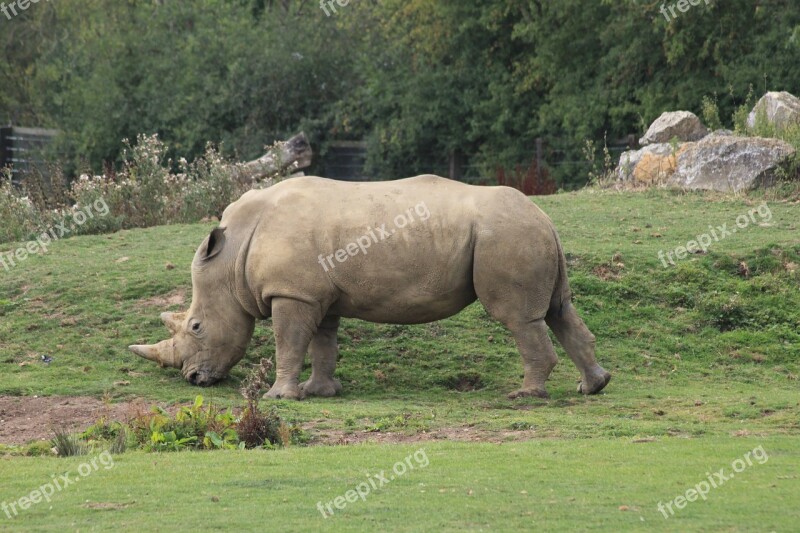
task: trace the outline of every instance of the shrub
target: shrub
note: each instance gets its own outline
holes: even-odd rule
[[[713,98],[705,95],[702,99],[702,119],[705,125],[712,131],[716,130],[723,129],[722,122],[720,118],[716,93]]]
[[[69,219],[88,206],[104,206],[101,216],[85,217],[85,223],[72,225],[71,234],[90,234],[105,233],[136,227],[146,227],[161,224],[196,222],[209,217],[220,217],[226,207],[254,185],[238,178],[239,168],[224,159],[218,149],[209,143],[203,155],[191,163],[181,159],[177,164],[178,172],[172,172],[172,162],[166,158],[167,146],[156,136],[138,135],[135,145],[126,140],[122,168],[118,174],[109,168],[103,176],[82,174],[65,189],[60,169],[54,167],[50,184],[45,184],[41,175],[34,173],[27,178],[21,186],[11,185],[9,172],[0,173],[0,219],[3,223],[0,233],[0,242],[22,241],[46,230],[62,220]],[[269,183],[281,179],[291,169],[263,181]]]
[[[0,226],[0,242],[19,241],[27,239],[36,229],[39,217],[38,213],[30,199],[25,195],[15,189],[10,180],[10,172],[0,172],[0,218],[3,222]]]
[[[246,402],[246,406],[238,424],[238,430],[243,443],[248,448],[279,445],[286,446],[290,444],[297,433],[296,428],[291,428],[282,421],[273,408],[263,411],[259,408],[258,402],[262,391],[269,388],[270,384],[267,380],[273,368],[273,364],[271,360],[263,358],[246,379],[240,391]]]
[[[307,442],[306,434],[298,427],[284,422],[273,407],[263,412],[258,406],[258,397],[272,366],[271,361],[264,359],[244,386],[251,392],[246,406],[238,418],[231,409],[223,410],[211,404],[206,405],[202,396],[197,396],[192,406],[181,406],[174,415],[155,405],[149,412],[135,414],[127,423],[107,422],[102,419],[79,435],[72,436],[64,432],[58,433],[58,449],[71,454],[73,449],[85,453],[87,449],[106,448],[115,454],[122,453],[129,449],[139,449],[151,452],[167,452],[171,451],[258,448],[271,448]]]

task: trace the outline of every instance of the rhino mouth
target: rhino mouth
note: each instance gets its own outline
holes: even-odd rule
[[[203,369],[192,369],[184,373],[186,380],[192,385],[203,387],[211,386],[226,378]]]

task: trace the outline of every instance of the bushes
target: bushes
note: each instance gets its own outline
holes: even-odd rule
[[[10,173],[6,175],[0,174],[0,219],[3,223],[0,227],[0,242],[19,241],[25,239],[37,229],[38,212],[28,197],[15,190],[10,182]]]
[[[263,411],[250,401],[240,416],[235,415],[232,409],[224,410],[211,404],[205,405],[203,396],[197,396],[193,405],[180,407],[174,415],[157,406],[147,413],[138,413],[125,423],[106,421],[102,419],[78,436],[59,435],[58,442],[65,442],[70,445],[58,447],[59,451],[63,448],[86,450],[92,448],[108,448],[114,453],[121,453],[132,448],[152,452],[165,452],[189,450],[264,448],[268,449],[300,443],[305,440],[301,429],[283,421],[273,409]]]
[[[118,173],[111,171],[101,176],[82,175],[63,191],[63,179],[58,170],[52,181],[50,194],[45,194],[41,176],[29,176],[20,189],[13,188],[8,179],[0,179],[0,218],[4,223],[0,230],[0,242],[29,240],[59,222],[69,220],[77,222],[75,215],[88,206],[108,206],[94,216],[88,217],[81,223],[71,223],[71,234],[91,234],[106,233],[124,229],[164,224],[196,222],[206,217],[220,216],[226,207],[252,186],[241,183],[232,176],[230,163],[225,160],[214,146],[209,143],[203,156],[189,164],[183,159],[178,162],[178,172],[171,172],[172,162],[166,159],[167,147],[157,136],[138,135],[136,145],[125,140],[122,170]]]
[[[166,409],[156,406],[146,413],[137,412],[125,423],[111,422],[101,419],[78,436],[69,435],[62,431],[58,432],[52,443],[59,455],[72,455],[85,453],[92,448],[107,448],[113,453],[121,453],[129,449],[138,449],[150,452],[161,452],[193,450],[264,448],[268,449],[307,442],[307,438],[301,428],[284,422],[273,407],[263,411],[258,404],[262,391],[270,387],[267,378],[274,368],[270,359],[262,359],[244,382],[240,391],[245,401],[241,414],[237,416],[231,408],[224,410],[212,404],[206,405],[202,396],[198,395],[191,406],[181,406],[172,416]]]

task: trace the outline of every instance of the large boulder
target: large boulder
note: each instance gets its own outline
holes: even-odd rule
[[[697,116],[690,112],[686,111],[676,111],[674,112],[665,112],[651,124],[646,133],[639,141],[640,145],[644,146],[659,143],[668,143],[673,139],[683,142],[687,142],[700,140],[708,134],[708,130],[701,122]]]
[[[767,92],[756,104],[748,116],[747,122],[748,128],[755,128],[757,116],[761,113],[763,113],[767,121],[778,129],[784,129],[788,126],[800,123],[800,99],[785,91],[779,92]]]
[[[728,192],[738,192],[772,184],[774,180],[776,170],[796,152],[788,143],[775,139],[752,137],[724,136],[709,136],[698,142],[686,144],[677,157],[677,168],[668,180],[668,184],[686,189],[701,189]]]
[[[619,164],[616,170],[616,174],[618,181],[637,184],[650,184],[662,182],[669,178],[676,168],[675,149],[670,143],[658,143],[648,145],[638,150],[625,151],[621,156]]]

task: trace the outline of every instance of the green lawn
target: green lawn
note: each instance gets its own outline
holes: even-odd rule
[[[533,530],[664,530],[789,531],[800,520],[797,445],[792,437],[736,438],[713,437],[693,440],[670,438],[648,443],[633,443],[628,439],[537,440],[503,445],[438,442],[415,446],[376,446],[291,448],[279,451],[207,452],[160,454],[130,453],[115,457],[107,471],[102,465],[81,479],[79,466],[92,458],[2,460],[0,502],[16,500],[62,474],[80,480],[10,519],[0,512],[0,528],[21,526],[42,531],[104,529],[139,531],[174,530],[388,531]],[[722,468],[724,477],[735,476],[688,504],[670,514],[665,505]],[[757,446],[763,446],[763,460],[734,472],[732,464]],[[399,476],[393,472],[397,462],[414,465]],[[346,501],[347,492],[358,488],[365,498]],[[668,518],[657,508],[661,502]]]
[[[494,440],[534,439],[501,444],[420,442],[430,455],[430,466],[413,472],[326,520],[315,508],[316,502],[342,494],[361,480],[364,472],[387,469],[417,448],[405,446],[308,447],[268,452],[216,452],[118,456],[117,466],[57,495],[60,500],[28,510],[13,523],[34,528],[182,525],[191,527],[291,525],[287,528],[463,529],[657,527],[679,530],[787,530],[796,526],[800,462],[800,205],[769,199],[769,220],[756,213],[747,226],[713,244],[706,255],[692,255],[665,269],[658,257],[719,226],[736,227],[736,219],[761,205],[763,197],[730,198],[659,191],[632,193],[586,190],[535,199],[557,224],[568,256],[575,304],[597,338],[598,360],[615,376],[603,395],[585,398],[575,392],[578,372],[563,353],[549,384],[551,400],[507,400],[505,395],[521,383],[521,365],[511,337],[476,304],[449,320],[422,326],[375,325],[346,319],[339,333],[342,355],[337,372],[346,390],[340,398],[276,403],[282,417],[304,424],[313,442],[330,434],[377,435],[389,432],[415,436],[469,429]],[[170,297],[191,294],[189,267],[194,251],[212,226],[198,223],[63,240],[7,272],[0,267],[0,395],[88,395],[119,400],[141,397],[160,403],[191,401],[198,392],[220,405],[239,405],[238,386],[247,368],[241,363],[229,380],[205,391],[189,386],[176,370],[162,369],[127,352],[126,345],[166,338],[158,313],[189,306],[163,303]],[[0,462],[0,501],[23,497],[57,471],[66,472],[81,460],[7,457]],[[655,505],[675,497],[760,444],[771,457],[665,521]],[[258,326],[245,364],[274,354],[273,337],[267,323]],[[84,500],[130,504],[120,509],[86,508]],[[38,362],[42,353],[54,358],[49,366]],[[0,245],[1,253],[19,245]]]

